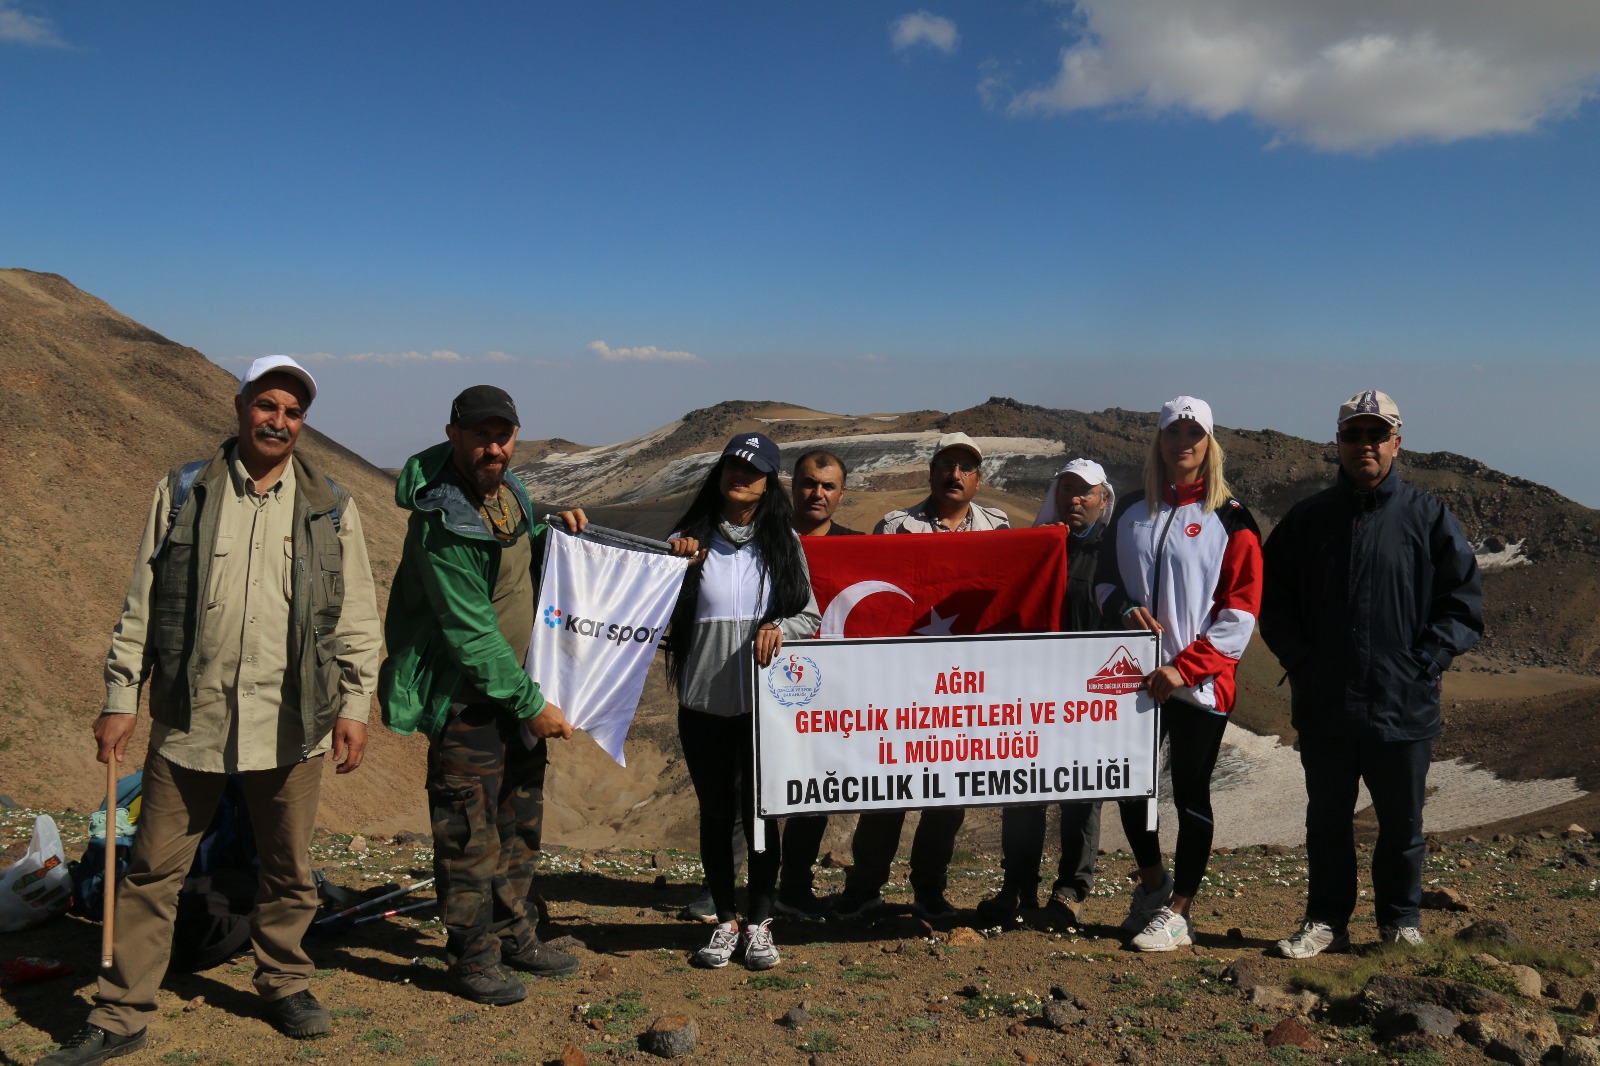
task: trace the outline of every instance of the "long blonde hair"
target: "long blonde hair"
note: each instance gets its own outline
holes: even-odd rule
[[[1203,509],[1205,513],[1214,512],[1232,498],[1232,493],[1224,474],[1224,451],[1216,437],[1212,433],[1208,438],[1208,445],[1202,472],[1206,487]],[[1144,471],[1144,486],[1149,514],[1153,517],[1158,513],[1167,485],[1165,466],[1160,450],[1161,432],[1158,428],[1147,453]]]

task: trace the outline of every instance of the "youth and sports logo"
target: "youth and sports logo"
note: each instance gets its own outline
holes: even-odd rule
[[[809,703],[820,689],[821,681],[820,673],[815,660],[794,653],[773,662],[767,669],[767,683],[769,690],[780,705],[786,707],[802,706]]]
[[[554,629],[560,627],[563,614],[561,610],[553,605],[546,607],[543,616],[544,623],[550,628]]]

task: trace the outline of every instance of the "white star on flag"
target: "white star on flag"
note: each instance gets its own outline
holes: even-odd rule
[[[947,618],[940,615],[936,609],[930,608],[930,620],[925,626],[918,628],[916,632],[923,635],[953,635],[951,627],[954,622],[959,620],[959,615],[953,615]]]

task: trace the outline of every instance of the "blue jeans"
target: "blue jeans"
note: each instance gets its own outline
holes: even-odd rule
[[[1422,873],[1425,850],[1422,814],[1433,739],[1391,742],[1364,735],[1326,737],[1301,735],[1299,742],[1307,789],[1306,843],[1309,871],[1306,917],[1342,929],[1354,911],[1357,900],[1357,868],[1353,822],[1359,782],[1366,782],[1380,829],[1371,864],[1376,918],[1380,927],[1419,925]]]

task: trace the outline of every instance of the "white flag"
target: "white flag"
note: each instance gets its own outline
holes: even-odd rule
[[[554,527],[548,536],[533,637],[525,666],[548,700],[562,708],[573,727],[583,729],[621,765],[626,766],[623,746],[641,695],[649,666],[673,610],[687,567],[687,558],[623,548],[570,535]]]

